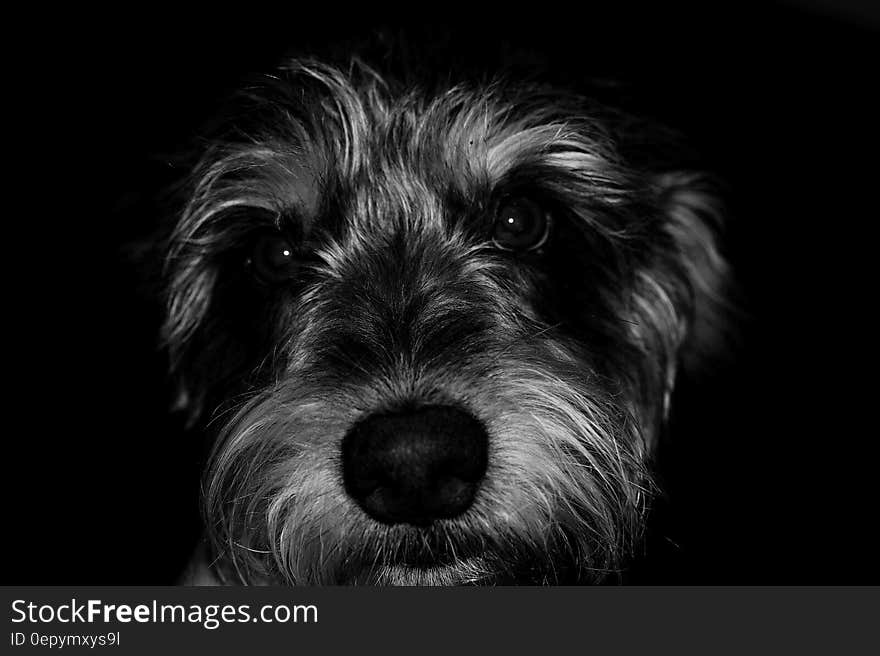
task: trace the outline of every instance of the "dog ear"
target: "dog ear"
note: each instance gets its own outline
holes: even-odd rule
[[[716,183],[703,174],[683,172],[661,174],[656,180],[661,206],[666,218],[665,230],[671,238],[672,258],[677,263],[690,303],[683,314],[682,341],[679,347],[679,358],[689,373],[697,373],[707,365],[724,357],[729,350],[731,333],[728,328],[732,306],[730,302],[731,282],[729,266],[720,249],[720,237],[724,227],[725,208]]]

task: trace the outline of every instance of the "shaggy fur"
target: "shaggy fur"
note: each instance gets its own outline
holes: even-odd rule
[[[462,584],[597,582],[620,569],[638,542],[654,487],[648,470],[680,362],[696,365],[715,345],[726,267],[717,250],[718,205],[704,177],[638,151],[653,138],[629,119],[567,91],[504,80],[427,89],[401,85],[356,61],[345,71],[316,61],[297,60],[241,95],[236,110],[205,150],[169,244],[166,340],[181,391],[180,406],[217,435],[204,490],[212,573],[224,582],[311,584]],[[349,497],[342,481],[340,450],[343,437],[365,416],[425,405],[459,406],[480,420],[488,435],[488,468],[471,507],[464,514],[424,526],[376,522]],[[523,197],[540,208],[550,225],[545,242],[524,251],[502,248],[492,237],[499,207]],[[247,264],[256,238],[266,234],[283,236],[295,251],[296,273],[279,286],[256,282]]]

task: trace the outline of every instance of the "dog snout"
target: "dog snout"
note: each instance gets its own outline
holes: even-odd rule
[[[450,406],[426,406],[421,408],[371,415],[355,424],[344,438],[342,448],[343,479],[346,491],[366,513],[378,521],[388,524],[406,523],[420,526],[429,525],[433,520],[453,518],[465,512],[472,504],[488,464],[488,436],[482,424],[469,412]]]

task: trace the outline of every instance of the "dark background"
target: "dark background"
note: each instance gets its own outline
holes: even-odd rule
[[[492,11],[450,5],[366,15],[335,7],[323,15],[290,11],[203,16],[158,12],[37,16],[8,26],[22,38],[8,64],[5,104],[21,115],[6,125],[7,158],[6,289],[8,367],[4,470],[8,487],[3,541],[10,550],[4,584],[146,584],[174,582],[198,534],[197,500],[201,446],[166,410],[170,396],[157,343],[159,308],[130,262],[127,246],[155,230],[158,190],[178,175],[169,156],[183,148],[217,104],[249,72],[270,70],[286,51],[391,26],[434,36],[460,55],[503,59],[527,49],[551,72],[619,80],[621,93],[644,111],[684,131],[727,185],[733,216],[728,243],[747,311],[733,360],[704,383],[683,385],[673,439],[664,445],[660,465],[669,498],[660,504],[645,556],[625,579],[635,583],[765,584],[878,583],[874,407],[873,354],[876,337],[873,237],[877,221],[876,100],[880,14],[852,3],[832,12],[827,2],[665,4],[661,10],[625,3],[610,11],[579,2],[576,11],[549,3]]]

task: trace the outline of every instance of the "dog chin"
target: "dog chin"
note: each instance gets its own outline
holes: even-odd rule
[[[407,527],[397,527],[399,531],[413,541],[410,548],[397,550],[393,555],[382,558],[382,553],[375,553],[375,560],[365,553],[361,555],[361,567],[353,568],[341,577],[343,584],[391,586],[443,586],[484,585],[494,583],[497,578],[496,568],[477,539],[462,540],[454,546],[435,531],[428,531]],[[412,545],[415,540],[422,542],[418,546]]]
[[[459,586],[491,583],[493,578],[482,558],[477,557],[462,560],[453,564],[422,565],[396,564],[372,568],[357,575],[350,580],[342,583],[354,585],[405,586]]]

